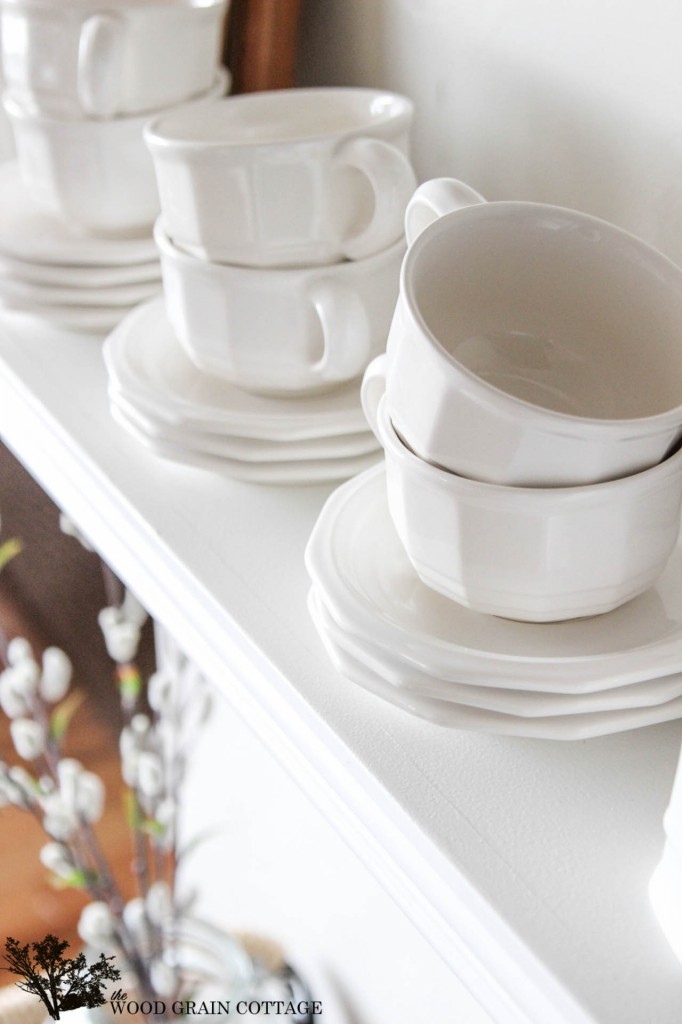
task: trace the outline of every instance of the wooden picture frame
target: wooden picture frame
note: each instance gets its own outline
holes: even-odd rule
[[[240,93],[292,87],[294,83],[297,40],[301,1],[297,0],[232,0],[228,17],[225,46],[225,62],[233,76],[232,93]]]

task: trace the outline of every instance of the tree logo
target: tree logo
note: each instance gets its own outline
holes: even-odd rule
[[[66,941],[61,941],[49,933],[42,941],[32,943],[30,953],[29,944],[22,946],[14,938],[8,937],[5,944],[5,959],[8,966],[0,969],[7,970],[24,980],[16,982],[19,988],[39,997],[53,1020],[60,1020],[60,1013],[82,1007],[91,1008],[105,1004],[104,990],[108,981],[120,980],[120,972],[112,963],[114,956],[106,957],[103,952],[97,961],[89,966],[82,951],[73,960],[63,956],[70,944]]]

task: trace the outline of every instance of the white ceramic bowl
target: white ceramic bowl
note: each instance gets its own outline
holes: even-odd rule
[[[403,216],[417,180],[408,158],[412,103],[401,95],[371,89],[326,87],[255,93],[230,98],[200,113],[181,107],[155,118],[144,133],[154,159],[166,231],[178,247],[200,257],[231,264],[265,267],[320,264],[349,259],[364,259],[393,245],[403,234]]]
[[[515,202],[486,203],[460,183],[445,179],[425,183],[411,200],[405,218],[410,244],[402,271],[401,294],[388,341],[387,393],[392,422],[419,457],[471,479],[522,486],[553,486],[591,483],[628,475],[659,462],[682,436],[682,271],[655,249],[616,227],[588,215],[543,204]],[[453,210],[432,221],[446,206],[449,185]],[[428,227],[429,199],[435,211]]]
[[[648,589],[662,571],[679,535],[682,494],[682,449],[651,469],[615,481],[565,488],[524,488],[490,484],[464,478],[427,463],[409,450],[392,427],[385,393],[379,400],[375,365],[363,385],[363,408],[385,451],[389,511],[409,559],[422,581],[433,589],[472,609],[508,618],[539,622],[583,617],[609,611]]]
[[[154,235],[159,248],[167,315],[180,343],[198,368],[255,393],[296,394],[325,389],[360,376],[371,359],[383,349],[397,295],[400,266],[405,247],[401,240],[375,257],[316,267],[269,269],[248,268],[214,263],[184,253],[170,241],[159,218]]]
[[[143,129],[149,115],[125,117],[105,121],[89,120],[68,120],[31,114],[12,93],[5,93],[3,104],[12,124],[21,176],[36,203],[90,232],[120,234],[150,228],[159,212],[159,201],[152,162],[143,140]],[[197,107],[223,95],[229,83],[229,74],[221,68],[211,89],[195,102]]]
[[[156,110],[183,102],[208,90],[216,75],[227,4],[226,0],[104,0],[81,0],[58,4],[51,0],[2,0],[0,15],[2,30],[2,53],[6,83],[20,98],[23,107],[35,114],[71,118],[128,116]]]

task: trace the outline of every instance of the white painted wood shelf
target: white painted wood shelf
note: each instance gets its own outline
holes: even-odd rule
[[[0,324],[0,427],[3,439],[50,496],[74,519],[104,557],[256,731],[497,1023],[679,1024],[682,1002],[682,974],[649,908],[646,885],[663,847],[662,819],[680,749],[682,726],[678,723],[572,744],[493,737],[442,729],[406,715],[346,682],[331,667],[305,611],[308,582],[302,559],[306,540],[330,487],[265,488],[162,462],[139,447],[110,419],[99,339],[38,327],[10,317]],[[439,1024],[460,1024],[446,1006]]]

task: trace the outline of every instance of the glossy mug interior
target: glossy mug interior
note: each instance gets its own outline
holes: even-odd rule
[[[185,101],[209,89],[217,71],[228,0],[61,0],[2,0],[0,7],[2,58],[6,83],[26,109],[37,114],[73,118],[107,118],[150,112]]]
[[[486,202],[468,186],[451,179],[437,179],[419,187],[407,207],[406,226],[410,246],[402,270],[400,297],[388,340],[387,401],[393,425],[412,450],[423,459],[469,478],[512,485],[549,486],[591,483],[635,473],[660,461],[682,436],[682,271],[659,252],[621,229],[583,213],[531,202]]]
[[[237,265],[262,267],[303,266],[369,257],[389,247],[403,236],[403,216],[417,181],[408,157],[412,104],[406,97],[372,89],[330,87],[282,90],[231,97],[198,115],[182,107],[155,118],[147,127],[146,140],[154,159],[166,232],[177,246],[202,258]]]

